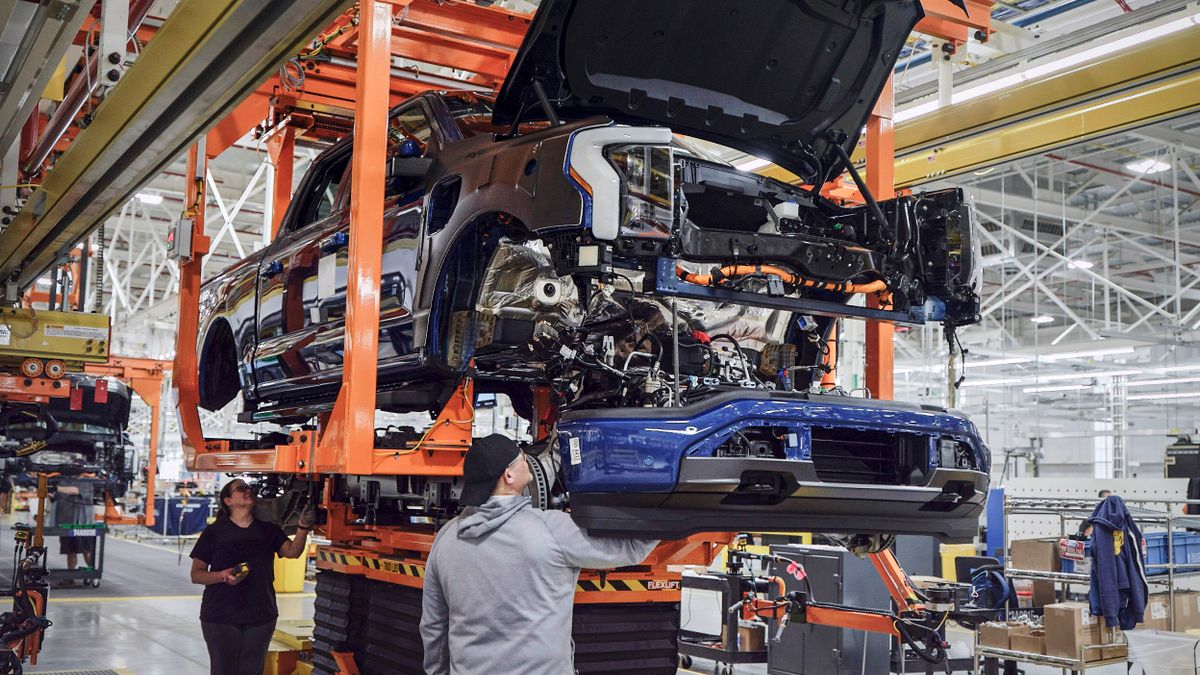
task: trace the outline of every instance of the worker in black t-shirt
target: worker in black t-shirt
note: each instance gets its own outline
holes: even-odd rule
[[[308,533],[313,523],[313,513],[308,508],[301,514],[296,537],[290,540],[278,525],[257,520],[253,517],[254,495],[249,485],[236,478],[221,488],[217,519],[202,532],[192,551],[191,581],[204,586],[200,617],[203,635],[207,644],[212,675],[257,675],[263,672],[265,659],[278,614],[274,590],[274,557],[298,558],[305,552]]]

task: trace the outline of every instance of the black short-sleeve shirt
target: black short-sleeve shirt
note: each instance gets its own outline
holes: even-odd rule
[[[273,585],[275,555],[288,537],[278,525],[255,520],[247,527],[243,528],[227,518],[220,518],[202,532],[190,555],[194,559],[206,562],[210,571],[226,570],[244,562],[249,565],[249,575],[235,587],[224,583],[206,585],[203,594],[200,617],[203,622],[239,625],[253,625],[276,619],[278,614]]]

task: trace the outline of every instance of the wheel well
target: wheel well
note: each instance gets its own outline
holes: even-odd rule
[[[232,330],[227,321],[218,318],[209,328],[198,360],[198,375],[199,403],[201,407],[211,411],[219,411],[237,396],[241,389],[238,374],[238,361],[236,343]]]
[[[438,298],[434,300],[432,322],[436,337],[431,346],[434,351],[443,355],[447,353],[446,345],[441,343],[449,337],[451,318],[454,312],[474,310],[483,281],[483,276],[500,237],[518,235],[522,237],[534,236],[527,226],[517,218],[501,212],[486,212],[471,218],[453,242],[450,253],[444,260],[438,284]]]

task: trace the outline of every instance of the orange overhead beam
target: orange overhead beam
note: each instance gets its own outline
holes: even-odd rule
[[[966,0],[967,12],[947,0],[922,0],[921,4],[926,16],[916,26],[913,31],[951,42],[957,45],[965,43],[978,32],[984,42],[992,31],[990,27],[991,3],[978,0]]]
[[[206,134],[206,152],[209,158],[216,157],[240,140],[247,132],[266,118],[269,112],[272,88],[278,85],[278,77],[272,77],[244,100]]]
[[[429,33],[454,36],[466,36],[483,43],[507,46],[515,49],[519,47],[531,23],[533,16],[493,6],[485,7],[466,2],[446,3],[435,0],[413,0],[397,10],[397,23],[406,27],[419,29]]]

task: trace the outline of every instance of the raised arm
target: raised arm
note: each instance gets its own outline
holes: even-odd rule
[[[558,545],[564,562],[567,566],[591,569],[604,569],[634,565],[643,562],[658,544],[660,540],[649,540],[592,536],[574,522],[568,514],[561,512],[543,512],[544,521]]]

